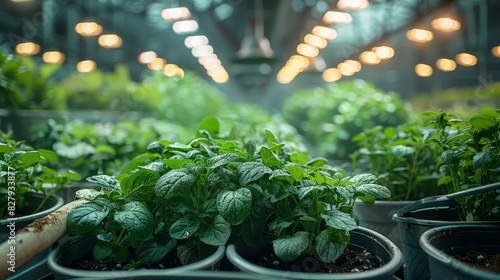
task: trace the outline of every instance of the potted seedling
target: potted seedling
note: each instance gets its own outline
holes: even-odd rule
[[[17,238],[16,231],[20,230],[35,220],[51,213],[63,205],[63,199],[55,194],[59,188],[73,180],[79,180],[80,176],[72,171],[60,172],[50,166],[57,161],[57,156],[54,151],[42,149],[35,150],[21,141],[14,141],[9,133],[0,132],[0,186],[1,242],[3,247],[15,248]],[[41,254],[37,259],[19,269],[24,263],[20,258],[14,263],[16,267],[8,272],[16,272],[15,277],[20,276],[34,265],[40,265],[46,255]],[[5,274],[8,270],[2,270]]]
[[[500,223],[500,203],[498,199],[500,184],[493,184],[500,181],[500,149],[498,144],[500,140],[500,118],[487,115],[476,115],[467,120],[459,120],[454,115],[441,111],[425,114],[431,117],[429,125],[430,129],[423,139],[433,145],[440,157],[437,166],[443,172],[437,184],[445,187],[448,194],[441,197],[429,197],[400,209],[393,217],[398,223],[400,230],[405,256],[405,276],[411,279],[427,279],[429,275],[428,267],[421,264],[427,264],[427,255],[421,249],[419,243],[420,236],[427,230],[440,226],[462,224],[483,224]],[[447,202],[439,207],[433,205],[437,201]]]
[[[439,173],[435,167],[439,158],[433,146],[425,141],[426,129],[417,123],[408,123],[395,127],[385,127],[378,126],[368,129],[357,135],[352,139],[361,148],[349,156],[352,161],[351,172],[367,171],[377,176],[379,183],[388,187],[391,192],[391,198],[380,200],[374,200],[369,197],[363,197],[354,204],[354,212],[358,217],[361,225],[377,231],[388,237],[400,247],[402,246],[397,225],[392,219],[393,214],[401,208],[412,203],[416,200],[427,197],[444,193],[444,186],[438,186]]]

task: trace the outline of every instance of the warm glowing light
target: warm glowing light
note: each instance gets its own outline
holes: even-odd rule
[[[163,58],[154,58],[152,62],[148,63],[147,66],[150,70],[158,70],[162,69],[166,62]]]
[[[289,72],[282,69],[282,70],[279,71],[276,77],[277,82],[281,84],[287,84],[291,82],[291,81],[297,76],[292,73]]]
[[[337,6],[339,9],[350,10],[358,10],[367,8],[369,5],[368,1],[366,0],[340,0],[337,2]]]
[[[496,46],[492,48],[492,54],[497,57],[500,57],[500,46]]]
[[[198,62],[203,65],[209,63],[206,61],[210,61],[212,59],[217,59],[218,61],[218,58],[216,54],[212,53],[212,54],[205,56],[201,56],[198,58]]]
[[[421,77],[428,77],[432,75],[433,71],[432,67],[426,64],[417,64],[414,69],[416,74]]]
[[[322,79],[326,82],[334,82],[341,79],[342,75],[340,71],[336,68],[327,68],[329,69],[325,69],[322,74]]]
[[[224,83],[228,81],[229,80],[229,76],[226,70],[222,67],[220,69],[211,72],[210,75],[215,82],[220,83]]]
[[[386,46],[378,46],[380,47],[376,47],[372,48],[372,50],[380,59],[384,60],[389,59],[393,57],[395,53],[393,48]]]
[[[305,43],[321,49],[325,48],[327,45],[327,40],[319,36],[311,34],[307,34],[304,39],[304,41]]]
[[[406,34],[407,38],[412,41],[421,43],[428,42],[432,40],[434,36],[432,32],[427,30],[421,29],[410,29]]]
[[[297,46],[297,52],[302,55],[308,57],[315,57],[319,54],[319,50],[318,48],[307,44],[302,43]]]
[[[178,34],[192,33],[193,32],[197,31],[199,27],[197,22],[194,20],[185,20],[181,21],[178,21],[174,23],[172,27],[174,32]]]
[[[166,64],[163,68],[163,73],[165,76],[172,77],[176,75],[178,67],[176,64]]]
[[[191,17],[191,14],[188,8],[184,7],[177,7],[175,8],[169,8],[162,10],[161,15],[162,18],[167,21],[175,21],[180,20],[187,19]]]
[[[201,45],[197,47],[196,47],[191,50],[193,56],[196,57],[200,57],[207,56],[211,54],[213,54],[214,50],[212,46],[210,45]]]
[[[199,35],[195,36],[190,36],[185,38],[184,42],[185,46],[189,48],[194,48],[203,45],[207,45],[209,42],[207,37],[202,35]]]
[[[359,72],[361,69],[362,68],[361,63],[355,60],[347,60],[343,62],[346,63],[350,65],[351,65],[353,71],[355,72]]]
[[[76,67],[78,72],[85,73],[91,72],[92,71],[96,69],[96,64],[94,61],[90,60],[85,60],[77,63]]]
[[[205,57],[205,59],[204,59],[202,64],[200,61],[200,65],[201,64],[207,68],[207,67],[221,65],[221,61],[217,58],[211,57]]]
[[[372,65],[380,63],[381,59],[377,56],[375,52],[371,51],[365,51],[360,54],[360,60],[364,62],[366,64],[370,64]]]
[[[64,62],[65,58],[65,56],[63,53],[56,51],[48,51],[50,52],[45,52],[42,56],[43,61],[47,63],[59,64]]]
[[[463,66],[470,67],[468,66],[473,66],[477,64],[477,57],[471,54],[467,53],[460,53],[455,56],[455,59],[457,63]]]
[[[176,73],[175,75],[181,78],[184,78],[184,70],[182,68],[178,68],[176,69]]]
[[[83,36],[87,37],[100,35],[102,32],[102,26],[94,22],[80,22],[75,25],[75,31],[82,36]]]
[[[320,26],[315,26],[312,31],[312,34],[316,35],[323,38],[327,40],[332,40],[336,38],[337,34],[336,30],[328,27]]]
[[[309,59],[303,56],[299,55],[292,55],[288,61],[287,61],[286,65],[302,70],[309,66]]]
[[[354,66],[348,63],[344,63],[339,63],[337,67],[341,74],[345,76],[352,76],[356,71]]]
[[[40,49],[40,47],[39,45],[32,42],[23,42],[25,43],[20,43],[17,45],[16,46],[16,51],[18,54],[30,56],[39,53]]]
[[[352,22],[352,17],[349,13],[334,11],[329,11],[324,14],[323,18],[323,22],[327,24],[346,24]]]
[[[445,72],[449,72],[455,70],[456,68],[456,64],[454,60],[443,58],[436,60],[436,65],[438,69]]]
[[[157,54],[153,51],[145,51],[147,52],[142,52],[138,57],[138,59],[139,63],[144,64],[150,63],[155,59],[157,58]]]
[[[114,34],[106,34],[99,36],[98,41],[99,45],[100,45],[105,48],[117,48],[121,46],[122,44],[122,40],[118,35]]]
[[[431,23],[432,27],[437,30],[445,32],[451,32],[459,30],[461,26],[460,22],[450,18],[446,17],[444,18],[440,18],[434,19]]]

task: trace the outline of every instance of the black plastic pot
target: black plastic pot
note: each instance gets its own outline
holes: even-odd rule
[[[471,250],[475,250],[485,254],[496,254],[500,253],[500,226],[484,225],[457,225],[455,226],[447,226],[435,228],[427,231],[420,236],[420,246],[429,255],[429,263],[430,277],[433,279],[449,279],[478,280],[482,279],[487,280],[500,279],[500,275],[486,270],[480,269],[459,260],[453,257],[455,255],[464,255]]]
[[[421,235],[425,232],[431,229],[443,226],[470,224],[474,225],[495,224],[500,224],[500,221],[476,222],[471,222],[459,221],[458,210],[460,206],[456,199],[462,197],[493,190],[500,188],[500,184],[497,183],[477,188],[448,195],[428,197],[417,201],[399,210],[392,218],[398,222],[398,226],[403,247],[402,248],[404,259],[404,276],[405,280],[428,280],[430,276],[428,256],[421,248],[419,242]]]
[[[23,215],[18,217],[5,219],[0,219],[0,243],[6,241],[11,235],[11,229],[6,226],[14,222],[15,226],[14,231],[18,231],[31,223],[35,220],[46,216],[61,207],[64,203],[62,198],[57,195],[53,195],[47,199],[47,200],[39,213],[32,214],[44,199],[46,195],[39,193],[26,193],[25,198],[26,202],[24,207],[21,209],[16,209],[16,214]],[[49,248],[29,261],[21,267],[16,267],[16,271],[6,279],[38,279],[50,273],[45,264],[46,258],[52,248]]]
[[[398,223],[392,219],[393,215],[402,208],[414,202],[415,201],[382,201],[376,200],[373,204],[365,203],[359,200],[357,200],[354,205],[353,211],[359,220],[359,225],[375,231],[383,235],[388,238],[400,248],[402,248],[402,244],[398,227]]]
[[[351,242],[347,247],[353,250],[358,251],[366,250],[376,255],[382,264],[382,266],[378,268],[363,272],[343,273],[312,273],[296,272],[277,270],[259,266],[245,259],[245,252],[241,252],[233,245],[228,246],[226,252],[226,256],[231,263],[240,270],[254,275],[256,280],[262,277],[271,277],[279,279],[314,279],[318,280],[335,279],[387,279],[393,280],[395,272],[401,267],[403,261],[401,252],[396,245],[387,238],[380,234],[367,228],[359,227],[351,232]]]
[[[92,271],[69,268],[68,266],[73,263],[78,261],[91,254],[92,249],[97,240],[94,236],[88,236],[84,238],[72,238],[63,243],[52,251],[47,258],[47,264],[54,277],[56,280],[65,279],[74,279],[80,277],[92,279],[116,279],[114,278],[127,279],[132,278],[137,279],[141,279],[149,277],[157,277],[183,275],[183,274],[197,270],[214,269],[224,256],[225,248],[224,246],[219,247],[215,253],[204,259],[191,264],[174,268],[162,269],[144,269],[134,270],[112,271]]]

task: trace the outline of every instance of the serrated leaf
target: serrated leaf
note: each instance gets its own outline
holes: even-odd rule
[[[342,234],[342,232],[338,230],[327,229],[321,232],[316,238],[316,242],[315,249],[317,253],[321,260],[327,263],[331,263],[340,257],[349,243],[351,238],[347,235]]]
[[[114,217],[115,221],[125,228],[133,237],[139,240],[146,240],[151,238],[154,227],[153,215],[151,213],[143,204],[137,201],[131,201],[123,206],[123,209],[120,211],[116,211]]]
[[[345,213],[336,209],[332,209],[321,215],[327,225],[334,228],[341,230],[351,231],[358,227],[358,225],[352,214]]]
[[[276,155],[268,148],[264,146],[262,146],[259,153],[260,153],[262,159],[265,165],[270,166],[274,166],[280,168],[282,167],[282,164]]]
[[[137,258],[142,264],[146,265],[150,265],[155,263],[159,261],[169,253],[177,244],[176,239],[170,239],[166,240],[162,239],[161,242],[154,240],[145,242],[141,242],[137,248],[136,252]]]
[[[166,173],[159,178],[156,183],[155,188],[155,193],[159,198],[164,199],[171,195],[175,194],[188,192],[192,185],[196,184],[196,177],[192,174],[186,169],[182,167],[182,169],[171,170]]]
[[[375,184],[365,184],[355,187],[356,192],[358,192],[364,195],[367,195],[377,199],[382,198],[388,198],[392,195],[391,194],[390,190],[386,187],[381,185]]]
[[[109,210],[99,205],[92,203],[86,203],[77,206],[70,211],[67,218],[67,224],[68,232],[72,235],[82,235],[91,232],[99,227],[103,219],[107,217]]]
[[[218,167],[226,165],[229,163],[234,161],[240,157],[236,154],[232,153],[225,153],[227,154],[218,155],[210,158],[207,162],[207,166],[213,169],[217,168]]]
[[[222,217],[229,223],[233,225],[237,225],[242,223],[247,216],[249,212],[251,206],[252,198],[251,191],[246,188],[241,188],[235,191],[225,190],[220,193],[217,198],[217,207]]]
[[[237,170],[239,177],[239,181],[242,186],[243,186],[249,183],[257,180],[261,178],[265,175],[267,174],[271,174],[272,172],[271,168],[259,162],[245,162],[238,166]]]
[[[276,255],[281,260],[290,262],[298,258],[307,248],[309,240],[309,232],[299,231],[292,236],[287,235],[279,238],[273,241],[273,248]]]
[[[123,179],[120,183],[120,185],[123,197],[124,198],[133,193],[141,191],[141,189],[147,186],[151,186],[155,184],[160,175],[157,171],[147,170],[140,170]]]
[[[206,244],[214,246],[221,246],[225,245],[231,234],[231,228],[229,223],[225,221],[224,217],[217,215],[214,220],[209,223],[205,223],[200,229],[199,234],[200,241]]]
[[[200,220],[196,219],[194,219],[191,217],[182,217],[177,220],[177,221],[173,223],[169,230],[169,234],[172,238],[179,239],[185,239],[190,237],[194,235],[197,231],[200,225]]]

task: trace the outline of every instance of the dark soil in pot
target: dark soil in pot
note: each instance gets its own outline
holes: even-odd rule
[[[475,250],[471,250],[466,252],[466,254],[460,255],[453,255],[454,258],[478,268],[486,270],[493,272],[500,273],[500,253],[494,254],[490,254]]]
[[[381,266],[376,257],[372,252],[365,251],[361,252],[347,248],[341,256],[334,263],[326,263],[322,261],[316,256],[300,256],[297,260],[290,262],[286,262],[279,259],[275,256],[271,244],[263,247],[259,254],[251,253],[245,255],[245,258],[254,263],[260,266],[278,270],[302,272],[329,273],[342,273],[366,271]]]

